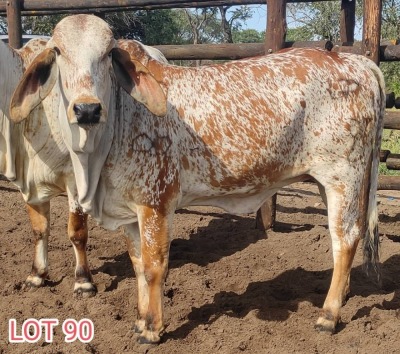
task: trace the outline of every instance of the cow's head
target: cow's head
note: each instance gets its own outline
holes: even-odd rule
[[[58,23],[46,48],[31,64],[27,69],[13,95],[10,106],[11,119],[15,122],[19,122],[27,118],[30,112],[46,98],[53,89],[58,92],[60,103],[59,118],[64,123],[63,129],[69,128],[70,132],[66,139],[67,144],[73,151],[82,152],[91,152],[95,147],[95,134],[96,127],[106,122],[109,113],[111,96],[113,92],[111,74],[113,70],[118,82],[133,98],[142,103],[155,115],[162,116],[166,114],[166,101],[164,93],[155,79],[141,63],[130,59],[129,54],[119,48],[108,25],[98,17],[90,15],[76,15],[67,17]]]

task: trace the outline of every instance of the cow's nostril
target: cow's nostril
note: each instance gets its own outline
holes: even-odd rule
[[[100,103],[93,103],[89,104],[84,103],[80,104],[74,104],[73,109],[74,112],[76,116],[78,124],[95,124],[99,122],[100,121],[101,113],[102,108]]]
[[[101,110],[101,106],[100,104],[96,104],[93,108],[93,113],[94,115],[98,115],[100,118]]]
[[[83,105],[81,104],[74,104],[73,108],[74,112],[76,115],[80,115],[81,114],[81,110]]]

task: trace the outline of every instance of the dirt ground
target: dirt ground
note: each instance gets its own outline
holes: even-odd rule
[[[73,298],[73,278],[74,258],[72,248],[66,236],[67,214],[67,200],[65,196],[56,197],[52,203],[52,234],[49,250],[50,275],[46,286],[35,291],[22,290],[23,282],[30,270],[33,253],[30,226],[21,196],[10,182],[0,181],[0,230],[2,237],[0,249],[2,287],[0,291],[0,354],[52,353],[56,354],[95,353],[107,354],[112,353],[200,353],[400,353],[400,192],[379,191],[382,276],[383,282],[381,287],[365,276],[361,268],[361,252],[357,253],[352,275],[350,298],[342,309],[342,320],[335,335],[315,333],[314,325],[328,289],[332,270],[331,248],[325,208],[315,186],[311,184],[295,184],[282,190],[278,196],[277,223],[275,230],[268,232],[268,236],[254,228],[254,215],[232,216],[214,208],[193,208],[181,210],[177,213],[170,257],[170,268],[164,294],[167,328],[161,344],[154,346],[139,345],[131,328],[136,315],[136,282],[121,232],[108,232],[91,222],[88,255],[98,294],[91,299]],[[8,343],[9,319],[17,319],[17,334],[21,333],[22,321],[29,319],[55,318],[61,323],[54,329],[54,342],[44,343],[44,336],[36,343]],[[65,343],[61,325],[67,319],[81,320],[86,318],[93,321],[95,334],[91,343]]]

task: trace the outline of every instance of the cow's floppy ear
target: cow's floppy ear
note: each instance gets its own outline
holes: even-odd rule
[[[166,116],[167,104],[165,95],[160,85],[145,66],[138,61],[132,59],[127,51],[119,48],[114,48],[112,51],[112,61],[115,74],[119,83],[133,98],[142,103],[154,114],[158,116]]]
[[[56,56],[56,50],[48,48],[39,54],[28,67],[12,96],[10,104],[10,116],[11,120],[17,123],[27,118],[31,111],[47,96],[57,80],[58,69],[55,62]]]

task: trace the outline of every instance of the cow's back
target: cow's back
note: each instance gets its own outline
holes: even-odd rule
[[[170,66],[166,67],[164,76],[160,77],[168,94],[168,112],[165,118],[156,118],[124,93],[120,93],[122,110],[117,123],[113,145],[103,172],[106,200],[103,218],[123,218],[129,214],[129,222],[135,221],[129,210],[136,204],[176,203],[179,207],[191,205],[215,205],[237,213],[255,211],[272,192],[287,184],[330,169],[343,176],[347,167],[367,160],[366,145],[370,144],[380,99],[380,87],[374,75],[357,57],[315,50],[293,50],[286,53],[197,69],[186,69]]]
[[[280,187],[317,169],[338,168],[342,165],[355,164],[365,156],[365,147],[370,141],[381,98],[379,83],[369,69],[362,62],[364,58],[350,57],[317,50],[294,50],[283,54],[227,64],[221,68],[217,66],[199,71],[186,71],[179,81],[173,74],[168,92],[171,114],[181,122],[175,136],[179,146],[182,175],[186,177],[186,183],[182,186],[184,198],[191,203],[190,198],[198,198],[201,204],[208,204],[204,197],[250,194],[257,194],[271,188]]]

